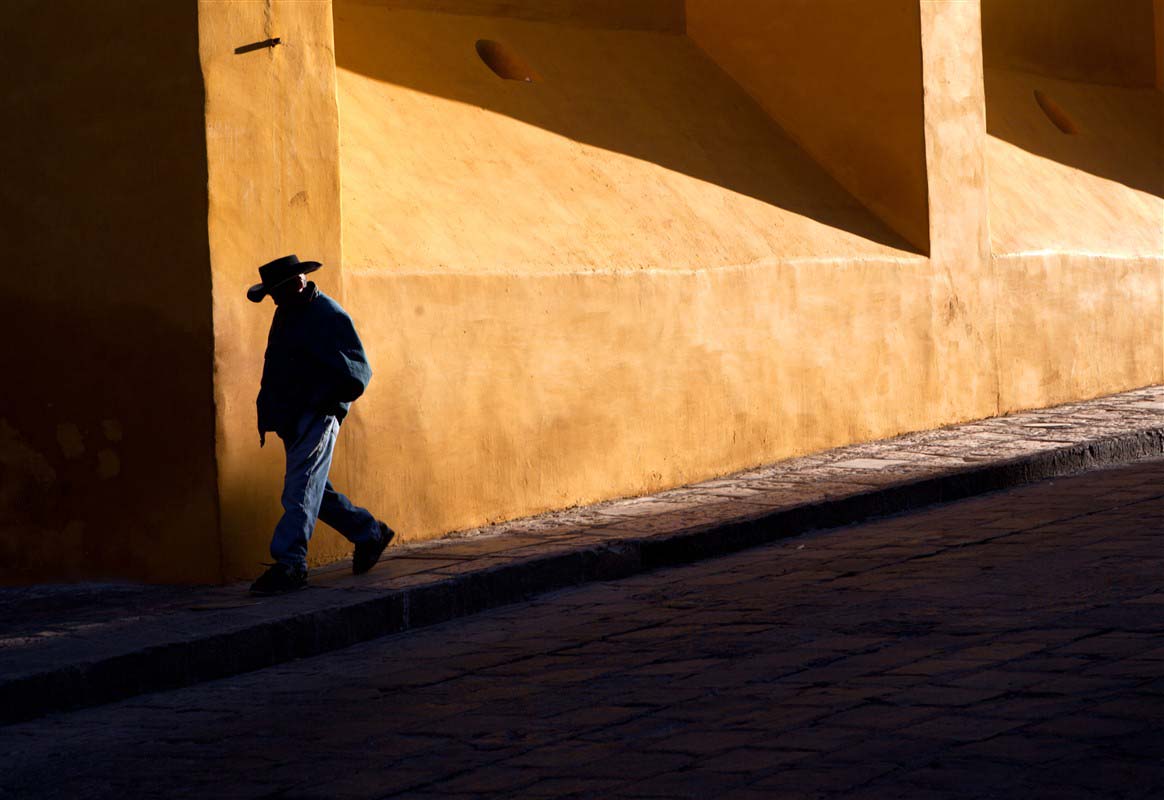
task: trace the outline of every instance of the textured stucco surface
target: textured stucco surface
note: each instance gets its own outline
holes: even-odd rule
[[[758,101],[765,111],[854,195],[920,251],[928,250],[926,159],[922,119],[923,109],[918,0],[879,0],[875,3],[841,0],[751,0],[687,0],[687,35]]]
[[[248,575],[260,571],[280,508],[283,450],[277,437],[269,435],[266,449],[259,448],[254,401],[257,394],[266,337],[274,307],[269,300],[258,306],[245,299],[245,289],[257,281],[257,266],[289,252],[327,265],[312,276],[324,290],[343,301],[340,238],[338,138],[330,3],[325,0],[262,3],[204,0],[199,5],[199,44],[207,97],[205,121],[209,170],[209,213],[210,269],[213,279],[215,394],[224,576]],[[351,550],[336,533],[321,525],[312,543],[314,560],[333,560]],[[235,49],[274,37],[282,39],[280,46],[236,54]],[[332,478],[344,486],[345,457],[342,441]]]
[[[688,39],[679,35],[544,24],[506,18],[424,13],[340,2],[336,6],[336,51],[341,112],[345,268],[356,271],[497,273],[701,269],[742,266],[778,259],[904,257],[909,246],[840,187]],[[499,79],[476,54],[477,39],[500,41],[527,61],[542,77],[534,84]]]
[[[349,308],[359,321],[380,368],[377,380],[345,428],[355,461],[353,484],[371,504],[399,522],[406,539],[605,498],[642,493],[829,446],[929,427],[960,414],[975,378],[952,390],[947,367],[935,359],[935,342],[946,343],[959,320],[933,313],[931,298],[947,292],[923,265],[876,263],[781,265],[713,271],[554,275],[348,275]]]
[[[355,448],[358,493],[398,521],[406,539],[562,506],[649,491],[812,450],[992,413],[996,397],[989,290],[949,256],[938,270],[923,257],[853,234],[862,217],[850,211],[845,230],[832,207],[860,208],[778,128],[756,122],[759,111],[682,37],[536,26],[507,19],[465,19],[340,4],[336,14],[343,169],[345,274],[349,303],[386,370],[347,426],[351,442],[391,442],[390,447]],[[962,222],[942,230],[952,254],[969,235],[977,269],[985,269],[985,185],[981,167],[939,190],[952,199],[949,218],[971,211],[970,232]],[[471,45],[477,35],[507,41],[534,64],[549,86],[502,83],[476,60]],[[922,96],[917,8],[900,18],[915,31],[910,98]],[[746,171],[768,183],[760,204],[729,179]],[[967,104],[981,128],[981,74]],[[596,91],[616,110],[609,120],[590,120],[602,110],[590,97]],[[685,159],[706,150],[696,182]],[[965,140],[981,160],[981,135],[972,127]],[[935,107],[935,126],[964,109]],[[911,142],[924,143],[920,104]],[[409,130],[431,129],[427,140],[410,140]],[[632,68],[642,62],[668,64],[669,70]],[[961,63],[955,48],[944,64],[954,70]],[[949,140],[936,153],[963,153]]]
[[[125,0],[96,4],[82,0],[8,2],[0,15],[5,51],[0,87],[2,105],[0,207],[5,264],[0,270],[3,342],[0,358],[0,583],[105,577],[148,577],[163,581],[195,580],[219,574],[212,395],[212,345],[206,229],[206,166],[196,10],[192,5]]]
[[[1115,4],[1076,0],[1051,5],[1040,0],[1011,3],[983,2],[986,63],[986,99],[991,241],[998,289],[999,409],[1002,413],[1164,381],[1164,95],[1153,86],[1153,49],[1164,53],[1164,36],[1152,20],[1164,18],[1164,3],[1136,0]],[[1050,98],[1078,132],[1065,134],[1040,107],[1035,92]]]
[[[999,351],[1003,369],[1000,381],[1001,412],[1038,407],[1081,397],[1093,397],[1116,391],[1122,386],[1164,383],[1164,259],[1127,258],[1053,253],[995,257],[999,286]]]
[[[1125,88],[1067,81],[1009,70],[988,70],[986,79],[989,128],[991,229],[995,253],[1019,253],[1051,249],[1084,254],[1160,257],[1164,252],[1164,106],[1160,91],[1149,88]],[[1076,136],[1062,133],[1043,112],[1034,97],[1036,89],[1053,98],[1081,130]]]

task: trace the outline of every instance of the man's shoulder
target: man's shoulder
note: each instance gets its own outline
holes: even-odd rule
[[[316,296],[311,305],[316,312],[323,315],[334,316],[336,315],[348,318],[348,314],[337,301],[325,294],[322,290],[318,290]]]

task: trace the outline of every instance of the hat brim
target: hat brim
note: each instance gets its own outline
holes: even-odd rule
[[[322,266],[321,262],[307,261],[298,263],[300,270],[294,275],[269,287],[260,282],[249,288],[246,293],[247,299],[255,303],[259,303],[266,297],[270,290],[275,288],[293,279],[300,274],[307,274],[316,271]]]

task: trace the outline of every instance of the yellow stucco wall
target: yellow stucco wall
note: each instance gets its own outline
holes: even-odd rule
[[[343,147],[344,250],[346,271],[507,273],[702,269],[739,266],[774,259],[909,257],[908,245],[833,181],[688,39],[679,35],[537,23],[502,17],[453,16],[339,2],[335,14]],[[501,80],[476,55],[478,39],[499,40],[533,65],[542,77],[536,84]]]
[[[0,426],[0,581],[119,576],[168,581],[225,580],[256,574],[278,516],[283,450],[276,439],[259,450],[254,405],[272,307],[245,301],[259,264],[291,251],[327,264],[314,278],[352,313],[374,364],[374,381],[342,428],[334,482],[412,540],[549,509],[651,491],[837,445],[1164,381],[1163,1],[772,0],[615,2],[611,0],[202,0],[196,5],[64,0],[75,36],[60,36],[62,15],[27,1],[2,17],[16,56],[0,87],[15,124],[0,135],[10,166],[0,196],[19,270],[0,272],[3,295],[28,346],[0,351],[4,373],[44,377],[2,397]],[[536,82],[501,80],[476,53],[481,39],[497,42],[536,72]],[[347,555],[351,546],[321,525],[310,549],[315,565]],[[1036,90],[1078,128],[1065,135],[1039,106]],[[275,36],[278,47],[247,48]]]
[[[122,577],[184,582],[217,575],[220,561],[214,459],[212,336],[207,263],[205,138],[196,10],[192,5],[138,0],[28,2],[6,2],[0,17],[4,53],[0,92],[5,121],[0,130],[0,215],[5,264],[0,270],[3,343],[0,350],[0,581],[4,583]]]
[[[687,0],[687,35],[759,102],[760,106],[856,197],[920,251],[928,252],[926,157],[922,117],[921,35],[918,0],[880,0],[871,3],[848,0]]]
[[[1159,256],[1164,250],[1164,105],[1160,91],[1150,88],[1125,88],[1062,80],[1011,70],[991,69],[986,76],[989,135],[992,239],[996,253],[1014,253],[1053,249],[1068,252],[1131,256]],[[1037,90],[1053,100],[1080,129],[1076,136],[1062,133],[1041,109],[1034,95]]]
[[[338,145],[331,6],[326,0],[304,0],[264,3],[203,0],[199,4],[199,44],[207,96],[206,131],[209,172],[209,235],[215,333],[215,393],[223,571],[225,578],[254,574],[266,559],[271,531],[281,511],[282,445],[272,434],[265,449],[260,449],[254,407],[273,303],[253,304],[245,299],[245,289],[257,281],[257,266],[291,251],[327,265],[311,277],[327,292],[344,301],[341,261]],[[322,526],[311,543],[314,561],[329,561],[348,553],[337,534]],[[332,476],[342,487],[348,447],[340,449]],[[236,49],[275,37],[282,39],[277,47],[235,53]]]
[[[784,2],[776,15],[744,4],[687,3],[688,37],[532,23],[510,17],[428,14],[381,4],[336,4],[336,47],[341,117],[345,266],[350,304],[390,371],[348,424],[351,442],[392,441],[391,448],[359,448],[353,484],[372,506],[400,522],[406,538],[623,494],[640,493],[832,445],[1159,381],[1160,286],[1155,262],[1050,261],[1072,273],[1055,277],[1046,260],[995,261],[990,252],[1002,237],[1037,239],[1071,253],[1070,238],[1091,230],[1147,256],[1156,251],[1151,215],[1159,196],[1115,190],[1084,196],[1085,178],[1052,224],[1009,208],[1007,169],[1024,163],[997,158],[999,136],[988,136],[978,5],[964,2],[902,3],[875,15],[831,14],[820,3]],[[539,84],[499,82],[474,56],[476,38],[501,40],[538,70]],[[1128,132],[1138,156],[1111,140],[1088,145],[1098,158],[1144,162],[1144,126]],[[1101,102],[1109,128],[1155,99],[1141,95],[1131,103]],[[863,223],[857,197],[913,244]],[[1070,181],[1071,161],[1056,151],[1038,166]],[[993,119],[1030,122],[994,91]],[[693,43],[740,84],[733,88],[690,49]],[[805,162],[811,157],[854,194],[847,195]],[[1123,229],[1101,223],[1109,209],[1124,209]],[[1069,222],[1093,204],[1102,203],[1085,225]],[[1084,369],[1086,351],[1113,356]],[[764,132],[757,111],[780,124]]]
[[[991,239],[998,285],[1000,410],[1008,411],[1098,395],[1164,380],[1164,116],[1164,96],[1154,85],[1155,52],[1164,51],[1164,39],[1153,25],[1153,2],[1137,0],[1114,4],[1075,0],[1050,5],[1038,0],[1005,3],[993,0],[983,3],[986,69]],[[1053,103],[1076,133],[1065,133],[1041,107],[1036,92]]]
[[[831,179],[755,102],[684,36],[539,24],[511,18],[418,13],[383,5],[336,3],[336,40],[341,126],[345,277],[349,306],[382,369],[346,427],[353,456],[353,493],[398,522],[405,538],[423,538],[461,527],[615,496],[649,491],[812,450],[991,413],[996,397],[994,367],[976,364],[975,354],[988,354],[992,335],[973,272],[935,268]],[[907,120],[916,126],[898,152],[922,178],[916,237],[928,241],[918,12],[915,5],[893,37],[913,38]],[[472,47],[479,37],[503,41],[537,69],[539,83],[502,82],[483,65]],[[815,33],[780,28],[766,44],[771,52],[814,35],[825,41],[833,29],[818,18]],[[951,192],[962,214],[966,189],[958,178]],[[972,189],[984,192],[981,168]]]
[[[1164,260],[1054,253],[996,256],[999,290],[1000,407],[1002,412],[1038,407],[1112,393],[1131,387],[1164,383]]]

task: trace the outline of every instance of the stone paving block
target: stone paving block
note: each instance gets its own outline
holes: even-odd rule
[[[717,797],[741,784],[743,779],[736,775],[713,771],[701,764],[691,768],[619,786],[616,796],[622,798],[658,798],[664,800],[699,800],[710,797]]]
[[[531,800],[557,800],[561,798],[590,797],[598,798],[612,796],[613,789],[621,782],[611,779],[559,778],[548,778],[526,787],[522,792],[522,796]]]
[[[958,710],[951,710],[946,713],[908,726],[897,732],[902,735],[919,738],[966,742],[978,741],[991,738],[1015,729],[1021,727],[1021,723],[1016,720],[998,717],[977,716]]]

